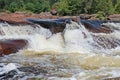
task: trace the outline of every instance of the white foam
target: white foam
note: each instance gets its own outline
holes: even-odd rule
[[[1,68],[0,69],[0,75],[8,72],[12,70],[17,69],[17,66],[13,63],[9,63],[8,65],[4,66]]]
[[[48,51],[51,50],[56,51],[60,52],[58,51],[64,51],[62,50],[63,48],[64,43],[62,37],[60,33],[59,33],[57,34],[56,34],[52,36],[50,36],[52,37],[48,39],[47,40],[45,36],[36,34],[37,35],[32,36],[29,41],[30,44],[29,49],[37,51],[44,51],[42,50],[46,51],[44,50]]]

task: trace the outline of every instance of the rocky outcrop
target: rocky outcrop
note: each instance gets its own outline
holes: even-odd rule
[[[26,18],[38,18],[36,19],[41,18],[58,18],[55,16],[50,15],[46,16],[46,13],[44,17],[43,13],[39,14],[35,14],[21,13],[9,13],[11,14],[5,13],[1,13],[0,16],[0,21],[4,22],[8,22],[10,24],[18,24],[16,25],[21,24],[32,24],[26,21]]]
[[[111,26],[103,25],[103,23],[112,22],[116,23],[120,23],[119,21],[111,21],[97,20],[77,20],[77,18],[73,17],[75,18],[70,19],[72,18],[68,18],[54,19],[27,19],[29,22],[36,23],[40,25],[45,28],[50,29],[52,33],[56,33],[61,32],[64,30],[67,23],[70,23],[71,20],[75,21],[79,23],[80,21],[85,27],[85,28],[91,32],[96,33],[110,33],[114,31],[109,27]]]
[[[4,22],[8,22],[10,24],[30,24],[23,19],[29,17],[34,18],[34,17],[30,15],[32,14],[28,14],[18,13],[13,13],[9,14],[5,13],[1,13],[3,14],[0,14],[0,21]]]
[[[120,46],[120,40],[113,37],[99,36],[101,35],[97,36],[99,35],[92,35],[94,41],[98,43],[96,44],[100,45],[96,47],[100,47],[106,49],[110,49],[115,48],[119,46]]]
[[[58,21],[55,21],[53,22],[49,20],[50,21],[39,22],[40,25],[46,28],[48,28],[54,33],[62,32],[65,27],[65,22],[59,23],[59,19],[61,20],[62,18],[64,22],[64,19],[70,19],[77,22],[81,21],[84,26],[85,24],[86,29],[87,29],[92,32],[99,33],[109,33],[113,31],[111,30],[110,30],[109,26],[101,25],[100,24],[106,21],[101,21],[98,26],[96,24],[96,23],[93,22],[97,21],[96,22],[100,20],[96,20],[97,19],[95,18],[96,14],[92,14],[90,15],[86,14],[82,14],[78,16],[61,16],[63,17],[58,16],[54,16],[49,13],[34,14],[22,13],[9,13],[11,14],[5,13],[1,13],[0,16],[0,21],[3,22],[7,22],[11,24],[18,24],[16,25],[21,24],[31,24],[29,25],[34,24],[30,22],[25,19],[32,19],[30,18],[35,19],[58,19]],[[119,18],[118,16],[120,15],[112,15],[108,17],[110,18],[114,17]],[[88,20],[85,20],[85,21],[81,19],[89,19],[89,23]],[[98,27],[96,28],[93,26],[97,26]],[[91,25],[92,22],[93,24]],[[95,19],[95,20],[92,20],[94,19]],[[45,23],[46,22],[48,23]]]
[[[70,23],[71,19],[69,18],[65,18],[67,19],[29,19],[27,20],[33,23],[36,23],[40,25],[45,28],[50,29],[50,30],[52,33],[56,33],[63,32],[64,28],[65,30],[66,23]]]
[[[93,20],[81,20],[81,22],[85,27],[85,28],[91,32],[96,33],[111,33],[112,31],[110,28],[110,27],[103,25],[102,24],[102,23],[106,23],[107,21]]]
[[[120,21],[120,14],[114,14],[107,17],[111,20],[117,21]]]
[[[105,26],[107,27],[103,26],[100,28],[94,28],[87,24],[84,24],[85,28],[91,32],[96,33],[111,33],[112,31],[109,27]]]
[[[61,19],[66,18],[70,18],[74,20],[76,20],[76,16],[54,16],[57,15],[58,12],[54,9],[52,9],[51,12],[43,12],[39,14],[35,14],[25,13],[20,12],[12,13],[0,13],[0,21],[6,22],[14,24],[31,24],[25,20],[27,19],[25,18],[29,18],[44,19],[59,19],[63,18]],[[100,19],[96,18],[97,14],[80,14],[79,17],[80,19],[93,20],[98,20]],[[120,20],[120,14],[115,14],[108,16],[108,19],[113,20]]]
[[[40,19],[59,19],[63,18],[61,19],[66,18],[70,18],[75,19],[75,16],[61,16],[63,17],[58,16],[54,16],[49,13],[43,13],[43,12],[39,14],[35,14],[23,13],[18,12],[16,13],[8,13],[10,14],[6,13],[0,13],[0,22],[8,22],[10,24],[18,24],[16,25],[21,24],[33,24],[29,22],[25,19],[31,18]]]
[[[27,47],[27,42],[28,44],[27,40],[19,39],[15,40],[1,40],[0,43],[0,56],[5,55],[12,54],[10,53],[15,53],[19,50],[25,47],[26,45]]]

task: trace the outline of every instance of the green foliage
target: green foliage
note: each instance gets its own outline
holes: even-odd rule
[[[17,3],[13,2],[9,5],[8,11],[9,10],[12,12],[14,12],[18,10],[18,6]]]
[[[60,2],[56,2],[53,6],[57,9],[58,12],[59,10],[59,14],[62,15],[74,15],[82,13],[81,12],[80,6],[81,0],[61,0]]]
[[[34,7],[34,10],[32,10],[36,13],[45,12],[49,12],[50,10],[50,5],[49,1],[43,1],[41,2],[37,2]]]
[[[112,3],[111,0],[106,0],[104,1],[102,0],[98,2],[100,3],[96,6],[97,10],[102,11],[107,15],[115,13],[114,12],[114,8]]]
[[[0,11],[8,11],[12,12],[21,11],[25,11],[37,13],[44,12],[49,12],[54,6],[54,10],[55,8],[59,13],[59,15],[77,15],[83,13],[91,14],[98,13],[98,16],[102,11],[107,17],[109,14],[120,13],[120,0],[0,0]]]
[[[115,6],[115,11],[116,13],[120,13],[120,0],[117,0]]]
[[[105,20],[107,17],[103,11],[98,11],[96,18],[99,18],[101,20]]]
[[[25,9],[30,11],[34,11],[34,7],[35,8],[33,3],[30,3],[30,2],[26,4]]]

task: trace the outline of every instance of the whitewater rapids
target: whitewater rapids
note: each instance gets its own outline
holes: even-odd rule
[[[18,73],[12,77],[13,80],[15,79],[20,80],[25,80],[29,79],[33,80],[37,79],[50,80],[97,80],[114,77],[120,77],[120,62],[119,64],[120,58],[120,49],[119,42],[115,43],[118,46],[114,48],[110,48],[108,44],[104,41],[102,42],[104,46],[98,44],[97,41],[100,43],[99,38],[102,38],[102,40],[107,40],[109,39],[111,41],[120,40],[120,23],[106,23],[102,24],[105,25],[109,26],[112,30],[113,28],[114,32],[108,34],[104,33],[93,33],[88,31],[82,24],[78,24],[75,22],[71,22],[71,24],[66,24],[66,27],[63,32],[54,34],[51,33],[50,30],[46,29],[41,26],[37,25],[37,27],[35,28],[29,25],[23,26],[14,26],[7,24],[1,23],[0,26],[0,32],[1,34],[0,39],[24,39],[28,40],[29,44],[22,50],[21,50],[15,54],[13,54],[6,56],[0,58],[0,75],[5,74],[12,70],[14,70]],[[37,68],[43,69],[47,71],[47,73],[37,73],[39,74],[32,73],[28,74],[24,71],[20,71],[18,68],[22,67],[29,66],[31,66]],[[93,35],[98,36],[98,38],[93,38]],[[5,79],[4,77],[0,77],[0,79]],[[10,67],[10,69],[7,68]],[[8,78],[8,79],[12,79],[10,78]]]

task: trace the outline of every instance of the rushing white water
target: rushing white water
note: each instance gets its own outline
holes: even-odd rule
[[[17,69],[17,66],[13,63],[9,63],[8,65],[4,66],[1,68],[0,69],[0,75],[6,73],[7,73],[12,70]]]
[[[104,33],[95,33],[89,32],[81,23],[80,25],[75,22],[71,22],[71,24],[66,24],[66,27],[63,32],[58,33],[54,34],[51,33],[50,30],[44,28],[38,25],[35,27],[28,25],[23,26],[23,25],[14,26],[7,24],[1,24],[0,27],[0,35],[1,33],[0,39],[24,39],[28,40],[29,43],[26,49],[21,50],[17,53],[6,56],[0,58],[0,75],[3,74],[7,74],[9,71],[16,70],[17,74],[12,78],[19,80],[25,80],[33,78],[38,78],[48,80],[96,80],[113,77],[119,77],[120,75],[118,74],[120,71],[120,62],[119,64],[120,59],[119,54],[120,56],[120,31],[119,33],[120,24],[118,23],[104,23],[103,25],[109,26],[109,27],[114,31],[108,34]],[[46,74],[44,73],[39,74],[34,72],[29,73],[29,69],[27,73],[18,69],[17,70],[18,66],[18,63],[21,66],[33,66],[37,69],[38,68],[46,70],[47,72]],[[4,76],[0,77],[0,79],[7,78]],[[112,46],[115,45],[115,47]]]

